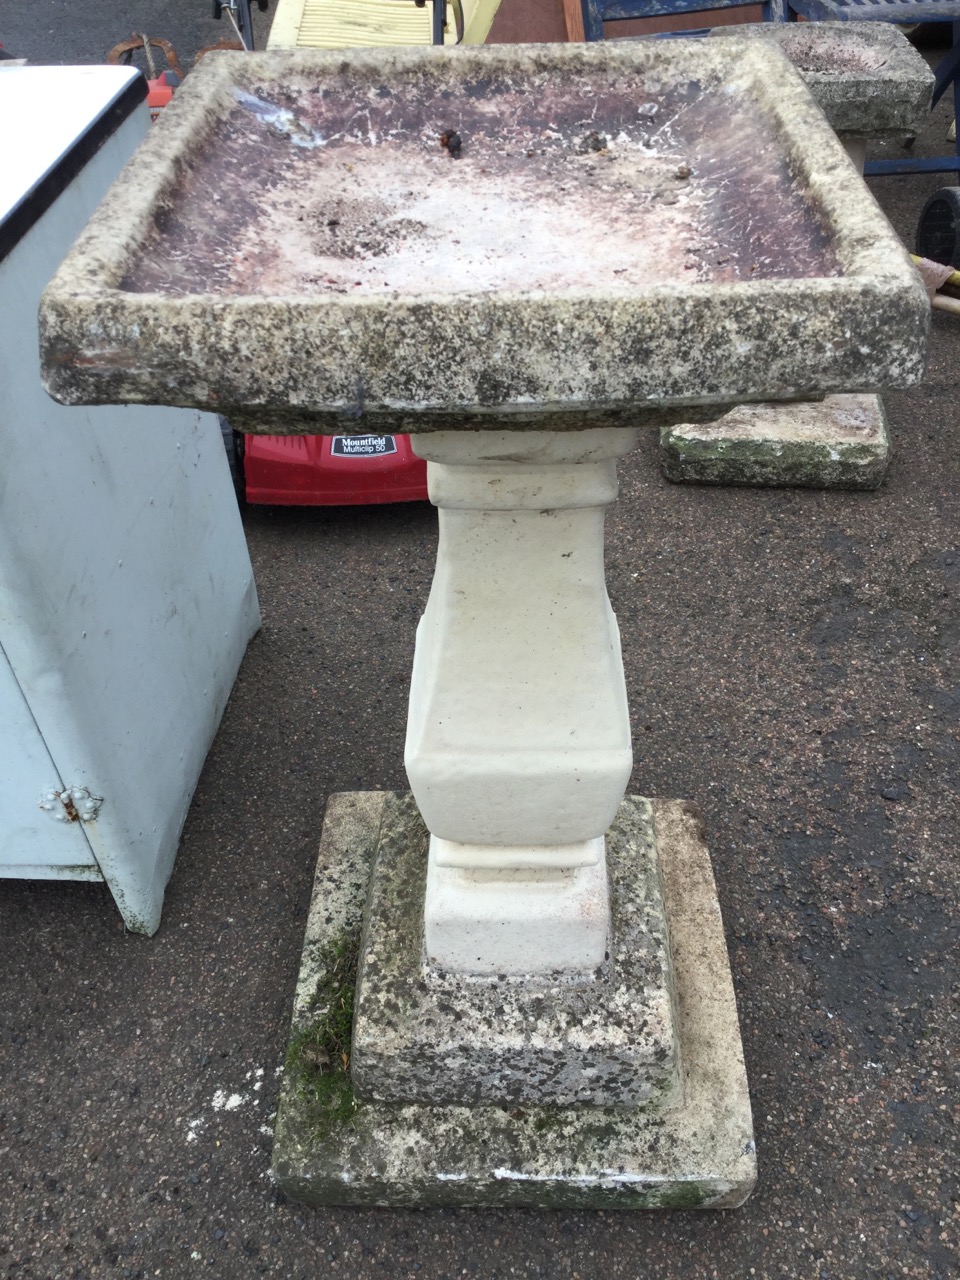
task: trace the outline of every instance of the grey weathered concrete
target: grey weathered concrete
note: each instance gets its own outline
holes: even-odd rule
[[[216,408],[246,430],[334,432],[496,426],[557,429],[712,420],[721,405],[913,384],[921,374],[929,306],[907,256],[855,174],[799,76],[766,41],[729,40],[471,48],[445,52],[405,49],[210,56],[193,72],[46,292],[42,318],[45,376],[50,392],[65,402],[149,402]],[[527,243],[522,230],[539,217],[558,237],[537,275],[539,234]],[[465,139],[460,160],[438,147],[438,132],[453,125]],[[485,246],[483,228],[496,210],[496,226],[520,231]],[[576,223],[576,254],[557,231]]]
[[[473,1105],[631,1106],[669,1103],[679,1084],[672,966],[651,815],[645,803],[622,807],[606,853],[611,886],[612,931],[607,959],[596,974],[484,979],[440,972],[424,961],[424,898],[429,834],[411,795],[384,805],[375,875],[365,917],[354,1022],[351,1073],[357,1095],[375,1101]]]
[[[653,812],[674,961],[683,1070],[682,1098],[669,1108],[405,1105],[359,1101],[352,1093],[343,1065],[313,1050],[312,1028],[322,1028],[331,1012],[318,993],[330,990],[323,964],[360,930],[365,879],[373,862],[381,812],[391,793],[346,793],[329,799],[274,1144],[273,1177],[287,1196],[309,1203],[407,1206],[464,1204],[587,1208],[736,1207],[748,1196],[756,1177],[751,1113],[735,1004],[715,887],[699,818],[689,805],[675,801],[653,801]],[[625,799],[622,816],[645,811],[647,802],[635,797]]]
[[[726,39],[730,34],[757,38],[776,44],[797,68],[833,129],[842,136],[877,138],[919,131],[929,111],[934,75],[924,59],[897,27],[881,22],[812,22],[808,23],[764,24],[733,28],[716,28],[710,35]]]
[[[791,405],[766,404],[739,406],[711,424],[683,424],[661,430],[660,459],[663,472],[670,481],[718,484],[852,489],[877,489],[883,481],[890,460],[890,442],[882,400],[874,395],[838,395],[816,402],[802,402]]]

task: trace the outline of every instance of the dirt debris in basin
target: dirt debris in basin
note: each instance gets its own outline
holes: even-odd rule
[[[417,82],[349,91],[306,84],[279,92],[264,84],[235,90],[236,107],[215,130],[192,169],[171,196],[121,287],[134,292],[278,296],[357,293],[441,294],[468,291],[625,292],[656,284],[833,275],[838,271],[816,211],[780,158],[754,102],[691,82],[652,97],[620,76],[574,76],[562,89],[487,80],[464,84],[458,92]]]
[[[859,32],[853,33],[815,30],[812,34],[805,25],[796,36],[792,31],[780,37],[781,47],[800,72],[822,75],[839,75],[878,73],[889,61],[883,48],[872,48],[859,38]]]

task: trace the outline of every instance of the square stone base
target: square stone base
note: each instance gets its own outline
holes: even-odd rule
[[[831,395],[818,402],[769,403],[739,406],[711,424],[686,424],[662,429],[660,440],[660,459],[664,475],[673,482],[726,485],[783,486],[869,490],[878,488],[885,477],[890,455],[890,443],[882,401],[874,394]]]
[[[272,1169],[275,1182],[290,1198],[315,1205],[450,1206],[521,1206],[551,1208],[737,1207],[749,1194],[757,1177],[751,1114],[733,990],[709,858],[696,812],[682,801],[651,802],[673,958],[682,1074],[682,1098],[672,1107],[467,1106],[362,1102],[353,1095],[348,1068],[350,1016],[363,911],[387,793],[347,793],[333,796],[328,805],[294,1011],[292,1032],[277,1122]],[[627,798],[625,807],[635,813],[638,798]]]
[[[429,835],[411,794],[388,799],[383,809],[375,873],[365,915],[352,1042],[351,1077],[357,1097],[370,1101],[474,1106],[630,1106],[668,1102],[679,1086],[678,1044],[669,940],[649,801],[634,798],[623,803],[607,837],[602,869],[612,928],[605,932],[606,956],[593,972],[475,976],[446,972],[425,961],[424,913]],[[513,887],[508,880],[498,891],[509,899]],[[525,921],[517,918],[512,928],[522,932]]]

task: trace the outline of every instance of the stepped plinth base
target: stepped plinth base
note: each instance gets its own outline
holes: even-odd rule
[[[736,1207],[748,1197],[756,1178],[752,1123],[734,996],[711,866],[695,810],[680,801],[651,801],[664,909],[669,930],[682,1088],[666,1103],[626,1107],[506,1104],[473,1106],[363,1101],[356,1098],[344,1060],[344,1004],[351,998],[364,911],[385,805],[405,802],[391,793],[345,793],[331,797],[328,805],[294,1011],[293,1028],[277,1123],[272,1175],[290,1198],[315,1205],[450,1206],[516,1206],[558,1208]],[[617,850],[610,858],[627,866],[631,854],[621,841],[644,840],[646,801],[627,796],[607,839]]]

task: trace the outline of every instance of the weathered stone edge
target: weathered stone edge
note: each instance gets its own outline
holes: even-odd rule
[[[770,86],[772,51],[745,40],[733,51],[730,42],[674,42],[657,56],[656,75],[727,73],[733,64],[762,104],[834,238],[845,277],[649,288],[630,298],[579,296],[548,299],[513,293],[426,299],[398,298],[383,306],[366,299],[162,297],[132,294],[117,287],[151,221],[153,204],[176,186],[177,150],[188,156],[203,141],[231,84],[274,73],[321,75],[347,59],[343,51],[228,55],[203,60],[125,171],[47,288],[40,308],[44,386],[63,403],[153,403],[217,409],[245,430],[297,432],[481,429],[492,421],[514,429],[579,429],[616,423],[658,425],[678,421],[677,406],[686,404],[688,421],[707,405],[916,383],[922,375],[929,304],[916,272],[793,68],[784,57]],[[487,69],[521,76],[550,63],[563,71],[601,60],[642,74],[653,55],[642,47],[560,46],[477,46],[444,52],[444,63],[464,74]],[[350,65],[387,76],[440,66],[430,49],[349,50]],[[482,390],[492,348],[524,356],[496,397]],[[597,332],[620,357],[594,370],[568,353],[595,349]],[[704,333],[697,350],[697,393],[691,394],[688,367],[675,354]],[[456,358],[435,364],[452,331],[458,334]]]
[[[355,1006],[351,1071],[356,1094],[365,1100],[396,1104],[537,1106],[545,1089],[564,1105],[626,1106],[662,1104],[679,1086],[676,1056],[672,966],[650,804],[635,798],[621,806],[606,841],[614,928],[609,958],[589,990],[559,985],[544,1000],[544,988],[506,982],[473,984],[452,974],[425,976],[422,959],[426,858],[429,835],[411,794],[396,803],[389,798],[383,811],[376,880],[367,902]],[[601,1028],[588,1045],[569,1037],[570,1027],[599,1016]]]
[[[882,50],[886,60],[875,70],[834,74],[807,70],[799,63],[794,63],[832,128],[838,132],[873,138],[918,131],[929,113],[934,75],[922,56],[899,30],[885,23],[818,22],[801,24],[765,24],[713,29],[712,38],[742,37],[767,40],[777,44],[792,62],[792,45],[807,45],[813,52],[824,39],[839,38],[853,45]]]

